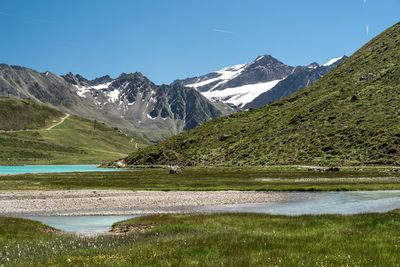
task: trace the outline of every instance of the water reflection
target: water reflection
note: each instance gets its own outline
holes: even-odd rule
[[[239,204],[232,205],[206,206],[198,209],[199,211],[208,212],[251,212],[264,213],[278,215],[308,215],[331,214],[340,214],[347,215],[365,213],[385,212],[396,209],[400,209],[400,191],[360,191],[358,192],[339,192],[317,193],[301,193],[309,195],[309,199],[297,201],[292,201],[276,203]]]

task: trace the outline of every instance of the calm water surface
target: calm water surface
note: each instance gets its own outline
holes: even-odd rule
[[[189,207],[172,207],[160,209],[163,211],[170,211],[172,210],[190,212],[215,213],[224,212],[246,212],[263,213],[277,215],[287,215],[291,216],[298,215],[307,215],[338,214],[347,215],[365,213],[376,213],[385,212],[396,209],[400,209],[400,191],[367,191],[345,192],[307,193],[295,193],[287,192],[281,194],[287,194],[289,199],[294,199],[291,201],[272,203],[257,203],[228,205]],[[24,217],[28,219],[37,220],[66,232],[74,232],[84,234],[89,234],[104,233],[108,231],[113,223],[142,215],[133,215],[131,216],[34,216]],[[306,197],[306,200],[297,200],[299,195]]]
[[[84,172],[107,171],[117,171],[122,169],[106,168],[99,168],[99,165],[27,165],[23,166],[0,166],[0,174],[13,174],[36,173],[51,173],[72,172]]]
[[[116,222],[126,220],[134,217],[138,217],[140,215],[128,215],[126,216],[30,216],[22,217],[27,219],[39,221],[45,224],[66,232],[70,232],[80,234],[89,235],[93,235],[105,233],[111,230],[111,226]]]
[[[365,191],[343,192],[309,193],[283,193],[286,194],[300,194],[305,196],[309,199],[304,200],[270,203],[237,204],[233,205],[207,206],[201,207],[198,211],[207,212],[251,212],[264,213],[276,215],[286,215],[290,216],[301,215],[311,215],[334,214],[350,215],[364,213],[374,213],[387,212],[396,209],[400,209],[400,190],[395,190],[391,191]]]

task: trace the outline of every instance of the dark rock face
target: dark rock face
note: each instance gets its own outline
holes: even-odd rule
[[[67,82],[74,85],[83,84],[87,84],[88,82],[88,80],[84,78],[80,75],[77,75],[75,76],[70,72],[63,76],[62,76]]]
[[[105,75],[105,76],[100,77],[90,81],[88,83],[93,86],[100,84],[108,83],[112,81],[113,80],[109,75]]]

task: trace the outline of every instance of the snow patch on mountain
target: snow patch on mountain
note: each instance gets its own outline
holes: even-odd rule
[[[222,83],[224,83],[231,79],[232,79],[239,75],[244,69],[246,65],[247,64],[239,64],[234,66],[221,69],[221,70],[213,72],[219,74],[219,76],[215,78],[209,79],[202,81],[199,80],[192,84],[185,85],[185,86],[190,87],[197,88],[217,81],[221,81],[218,84],[213,87],[214,88],[218,86]]]
[[[330,66],[343,58],[345,56],[341,56],[343,57],[333,58],[324,64],[322,65],[325,67]]]
[[[231,103],[237,106],[242,107],[246,104],[251,102],[257,97],[263,93],[273,88],[273,87],[282,80],[275,80],[269,82],[253,84],[245,85],[237,87],[224,89],[225,90],[218,90],[203,92],[202,93],[205,97],[211,100],[216,101],[216,100],[224,102]]]
[[[77,88],[77,92],[76,93],[81,97],[86,97],[85,94],[91,90],[94,89],[96,90],[107,89],[112,82],[108,82],[108,83],[101,84],[93,86],[87,86],[73,85]]]
[[[107,93],[108,96],[111,101],[111,102],[115,103],[119,98],[120,91],[116,89]]]

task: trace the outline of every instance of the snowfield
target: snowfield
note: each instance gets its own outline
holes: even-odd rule
[[[202,93],[205,97],[213,101],[218,100],[224,102],[231,103],[240,107],[242,107],[246,104],[251,102],[257,97],[263,93],[273,88],[273,87],[282,80],[275,80],[269,82],[253,84],[245,85],[239,87],[229,88],[222,90],[218,90],[203,92]]]

